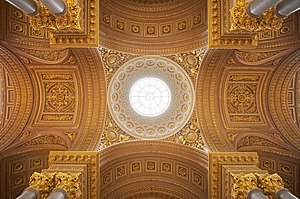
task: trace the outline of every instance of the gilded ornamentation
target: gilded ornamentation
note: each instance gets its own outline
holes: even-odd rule
[[[21,146],[35,145],[44,144],[55,144],[64,146],[68,146],[67,145],[66,141],[59,136],[55,135],[46,135],[42,136],[32,139]]]
[[[222,91],[224,94],[223,102],[224,104],[224,111],[222,117],[225,122],[225,126],[227,126],[227,129],[233,130],[237,127],[245,128],[247,127],[252,128],[254,123],[266,126],[265,117],[263,113],[263,106],[261,100],[263,96],[261,92],[263,83],[267,74],[267,71],[262,72],[258,71],[255,73],[249,73],[246,68],[245,71],[239,71],[235,69],[228,69],[223,78],[225,81],[224,91]],[[247,122],[246,126],[243,125]]]
[[[237,34],[237,31],[231,31],[230,28],[231,24],[230,15],[230,1],[215,0],[213,1],[208,1],[208,47],[211,48],[235,49],[240,48],[246,48],[251,49],[256,47],[258,43],[258,37],[256,33],[243,31],[243,34]]]
[[[104,48],[100,48],[101,57],[105,67],[106,79],[107,82],[110,82],[111,79],[114,74],[118,69],[121,66],[129,60],[137,56],[121,53],[120,53],[110,50]]]
[[[227,100],[228,112],[231,113],[256,113],[258,112],[256,102],[256,100],[257,84],[253,84],[247,83],[249,84],[237,83],[230,83],[228,84],[227,95]]]
[[[179,165],[178,170],[178,175],[185,177],[189,174],[188,173],[187,168],[183,167],[180,167]]]
[[[277,51],[259,52],[251,52],[239,51],[235,51],[236,57],[243,62],[253,64],[257,64],[257,62],[261,62],[269,59],[283,52],[282,50],[277,50]]]
[[[238,149],[242,147],[249,146],[265,146],[277,148],[283,149],[285,148],[271,141],[261,137],[251,136],[247,136],[238,141],[237,147]]]
[[[234,142],[237,136],[237,133],[228,133],[227,135],[228,139],[232,142]]]
[[[73,115],[71,114],[43,114],[41,120],[44,121],[72,121],[73,119]]]
[[[115,192],[115,187],[120,187],[118,194],[132,189],[129,187],[139,188],[147,183],[147,187],[154,185],[165,187],[163,184],[165,184],[173,190],[176,190],[182,193],[195,193],[186,197],[178,197],[181,198],[207,198],[207,170],[206,172],[207,160],[206,153],[202,151],[194,149],[190,147],[170,142],[160,141],[140,141],[128,142],[110,147],[100,152],[104,161],[100,166],[102,186],[101,187],[102,198],[109,198],[108,195]],[[103,177],[107,175],[109,172],[111,179],[104,185]],[[124,180],[132,179],[133,177],[135,179],[124,186]],[[125,197],[119,197],[115,195],[111,198],[120,199]],[[116,157],[112,154],[120,154]],[[187,187],[184,189],[180,189],[185,186]],[[126,195],[127,197],[132,195]]]
[[[233,31],[245,30],[246,31],[255,32],[262,31],[270,29],[271,30],[278,30],[282,27],[283,21],[284,19],[276,17],[274,13],[272,8],[271,8],[263,13],[262,16],[255,18],[248,15],[246,11],[247,3],[245,3],[245,0],[237,0],[237,4],[233,7],[230,10],[232,22],[230,30]]]
[[[262,189],[264,193],[269,197],[267,198],[274,198],[276,192],[279,190],[284,188],[284,183],[282,179],[277,173],[273,174],[272,175],[267,173],[268,174],[265,174],[257,175],[258,181],[258,187]]]
[[[82,30],[81,25],[81,8],[77,5],[71,0],[67,1],[68,6],[68,10],[66,14],[62,16],[56,16],[52,15],[48,8],[41,3],[40,2],[40,6],[39,15],[30,17],[30,23],[33,28],[39,30],[37,29],[56,30]]]
[[[255,171],[259,171],[261,169],[257,168],[257,164],[259,163],[259,159],[257,153],[253,152],[210,152],[209,155],[209,175],[208,177],[209,181],[208,183],[210,184],[208,192],[208,198],[215,199],[223,198],[222,191],[222,183],[224,183],[225,176],[224,175],[224,168],[234,167],[235,168],[237,167],[241,169],[245,167],[246,169],[250,167]],[[247,180],[250,184],[251,185],[252,184],[251,179],[254,179],[253,178],[249,176],[250,177],[243,180]],[[231,188],[228,187],[229,192]],[[229,184],[229,180],[227,183]]]
[[[28,120],[32,115],[33,101],[33,87],[32,80],[28,71],[28,70],[11,51],[4,47],[5,46],[0,45],[0,64],[1,62],[0,71],[0,84],[1,94],[0,101],[1,99],[0,110],[0,119],[2,119],[0,123],[1,127],[0,134],[0,151],[7,149],[15,142],[17,141],[17,139],[24,130],[28,124]],[[6,86],[5,90],[3,86]],[[3,112],[4,109],[6,113]]]
[[[233,180],[233,185],[231,191],[231,195],[232,195],[234,199],[243,199],[247,198],[247,195],[248,191],[252,189],[257,187],[257,179],[254,173],[245,174],[241,173],[240,175],[234,175],[232,176]]]
[[[288,109],[290,114],[289,114],[293,121],[300,130],[300,106],[297,105],[300,103],[300,70],[298,70],[292,77],[289,83],[289,85],[287,93],[287,103]]]
[[[41,50],[32,49],[22,48],[18,47],[17,50],[24,52],[30,56],[36,58],[40,60],[47,61],[60,61],[64,59],[68,54],[69,50],[68,49],[62,50],[48,50],[50,51],[43,50],[45,51]]]
[[[260,76],[254,75],[248,75],[244,74],[246,75],[230,75],[229,80],[230,81],[236,82],[243,81],[252,82],[256,82],[260,80]]]
[[[124,165],[117,167],[116,170],[117,177],[119,177],[125,175],[125,171],[126,173],[125,169],[125,165]]]
[[[199,66],[200,66],[205,54],[207,50],[207,47],[204,47],[199,50],[190,52],[191,53],[183,53],[170,56],[166,56],[169,58],[181,65],[189,75],[193,82],[194,83],[196,82],[196,78],[198,73]]]
[[[230,115],[229,117],[230,121],[235,122],[260,122],[261,120],[259,116],[257,115],[252,115],[254,116],[248,115]]]
[[[180,131],[187,123],[192,113],[194,106],[194,91],[193,84],[187,73],[185,71],[179,64],[167,58],[158,56],[142,56],[130,60],[121,66],[113,76],[108,86],[108,106],[111,116],[116,124],[126,133],[136,138],[143,139],[164,139],[173,135]],[[131,87],[138,80],[146,76],[150,77],[152,76],[163,80],[172,90],[172,101],[169,106],[163,114],[159,116],[150,118],[148,117],[142,117],[132,108],[128,99]],[[195,138],[195,134],[190,134],[186,137],[190,142]],[[110,132],[109,136],[116,138],[115,134],[114,132]]]
[[[51,191],[53,190],[54,186],[55,173],[51,173],[43,172],[41,173],[35,172],[31,175],[29,183],[29,187],[35,188],[39,190],[41,194],[41,199],[46,199]]]
[[[101,14],[100,15],[101,30],[103,33],[100,42],[102,46],[106,46],[114,50],[125,52],[141,54],[165,54],[167,55],[197,49],[205,46],[206,40],[204,35],[199,36],[199,34],[206,26],[205,16],[206,4],[205,2],[190,1],[183,3],[183,1],[175,3],[173,0],[171,4],[167,3],[163,3],[158,6],[151,5],[153,6],[146,6],[144,1],[138,5],[131,1],[109,1],[105,0],[100,3],[103,5]],[[132,13],[120,12],[114,10],[123,9],[125,5]],[[176,13],[176,15],[163,14],[153,15],[153,12],[163,13],[164,11],[169,12]],[[134,12],[134,15],[140,17],[131,17]],[[140,38],[147,38],[147,41],[142,39]],[[181,12],[181,10],[185,10],[187,12]]]
[[[51,151],[48,159],[49,167],[49,171],[55,171],[59,179],[56,179],[55,185],[59,187],[64,188],[68,192],[69,198],[79,198],[76,196],[82,195],[83,198],[96,199],[100,198],[100,192],[95,191],[99,188],[100,183],[99,178],[100,180],[99,161],[99,152],[89,151]],[[59,174],[61,172],[64,174]]]
[[[70,74],[42,74],[41,76],[43,80],[73,80],[73,76]]]
[[[114,144],[119,143],[120,143],[132,140],[136,140],[137,139],[133,137],[122,131],[114,121],[111,116],[109,112],[108,112],[106,116],[106,120],[104,129],[104,133],[103,133],[101,138],[101,142],[98,148],[98,150],[101,150]]]
[[[74,112],[75,104],[75,92],[74,83],[72,82],[44,82],[45,92],[46,92],[45,105],[44,111],[49,112]],[[66,76],[61,76],[64,77]]]
[[[164,140],[176,142],[182,144],[194,147],[201,150],[207,150],[204,145],[204,144],[198,124],[196,114],[194,111],[188,123],[176,134]]]
[[[81,188],[81,183],[80,181],[81,177],[81,173],[67,173],[57,172],[55,176],[55,188],[60,188],[64,189],[67,193],[69,198],[75,199],[80,197],[82,195]]]
[[[73,142],[76,136],[76,133],[74,132],[66,132],[66,134],[70,140],[72,142]]]

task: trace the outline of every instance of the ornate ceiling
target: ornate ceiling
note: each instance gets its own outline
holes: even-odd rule
[[[98,150],[101,154],[100,166],[101,174],[101,193],[103,198],[192,198],[207,197],[207,152],[258,151],[260,156],[260,168],[279,173],[283,177],[287,187],[299,196],[300,128],[300,29],[299,25],[300,13],[295,13],[286,19],[281,29],[277,31],[267,31],[259,33],[257,50],[226,50],[208,49],[207,44],[207,12],[206,1],[192,0],[101,0],[100,8],[99,48],[54,49],[49,47],[48,33],[42,30],[35,30],[29,24],[28,18],[20,11],[0,0],[1,17],[0,72],[0,121],[1,198],[13,198],[25,188],[31,173],[47,167],[46,155],[51,150]],[[183,122],[169,135],[163,136],[157,141],[144,140],[142,136],[136,136],[131,130],[120,125],[108,100],[112,92],[110,85],[121,71],[137,60],[142,60],[153,57],[176,66],[176,70],[182,71],[189,84],[190,93],[195,93],[195,99],[191,95],[187,114],[182,114],[181,110],[168,113],[171,119],[181,114]],[[183,91],[178,98],[185,99]]]

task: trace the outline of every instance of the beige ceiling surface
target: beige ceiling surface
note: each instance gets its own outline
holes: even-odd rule
[[[259,34],[259,45],[257,50],[215,50],[206,48],[207,30],[206,1],[192,1],[174,0],[164,1],[114,0],[110,1],[102,0],[101,4],[100,41],[102,47],[87,49],[50,49],[47,43],[48,32],[32,29],[27,18],[19,11],[1,1],[0,92],[0,138],[1,179],[9,181],[9,186],[5,187],[1,180],[3,198],[12,198],[24,189],[31,172],[47,167],[45,156],[49,150],[98,150],[103,153],[102,166],[103,170],[102,179],[113,186],[123,186],[119,180],[114,181],[120,170],[120,179],[132,176],[128,169],[137,168],[145,168],[136,171],[139,175],[129,183],[128,190],[125,185],[116,196],[107,186],[105,193],[108,198],[147,198],[157,193],[157,197],[170,196],[177,198],[191,197],[188,189],[182,190],[181,195],[163,180],[178,179],[178,183],[194,182],[195,188],[206,185],[199,181],[207,176],[207,151],[258,151],[261,156],[261,168],[278,173],[284,177],[287,187],[299,194],[300,124],[300,75],[299,26],[300,14],[294,14],[285,21],[283,28],[277,31],[267,31]],[[153,54],[165,60],[176,63],[189,77],[196,96],[196,102],[187,121],[176,134],[156,142],[142,140],[133,136],[120,127],[108,110],[107,101],[107,90],[114,74],[125,64],[139,57]],[[156,180],[151,186],[142,185],[136,189],[132,187],[143,175]],[[203,162],[200,166],[190,160],[183,159],[190,151]],[[134,154],[135,147],[142,147],[138,144],[149,146],[152,150],[139,154]],[[120,150],[128,150],[128,160],[120,156]],[[166,172],[162,179],[157,178],[158,174],[164,167]],[[175,154],[177,150],[185,151],[180,157]],[[188,172],[188,179],[182,174],[178,170]],[[165,154],[159,152],[163,147],[167,148]],[[166,189],[161,191],[160,184]],[[205,191],[198,194],[206,195]]]

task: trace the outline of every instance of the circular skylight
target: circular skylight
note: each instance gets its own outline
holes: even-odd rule
[[[157,78],[151,77],[146,77],[141,79],[140,79],[134,83],[130,90],[129,98],[131,106],[132,106],[135,111],[141,115],[145,116],[152,117],[160,115],[165,112],[168,107],[169,107],[171,99],[171,93],[167,85],[161,80]]]

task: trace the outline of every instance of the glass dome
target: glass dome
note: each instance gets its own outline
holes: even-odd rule
[[[160,115],[166,111],[170,104],[171,100],[171,93],[166,83],[159,79],[154,77],[146,77],[136,81],[133,85],[130,90],[129,97],[130,103],[132,107],[138,114],[149,117],[152,117]]]

